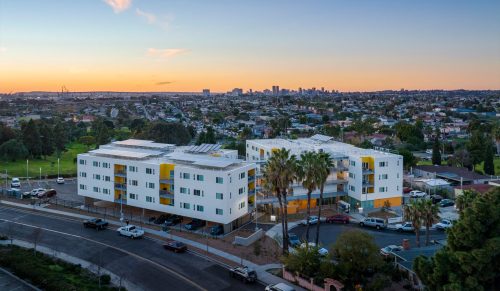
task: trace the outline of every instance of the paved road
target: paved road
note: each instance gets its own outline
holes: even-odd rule
[[[39,244],[96,264],[102,261],[102,267],[126,279],[145,290],[262,290],[263,286],[257,284],[253,285],[246,285],[236,280],[229,278],[228,271],[221,266],[191,253],[179,254],[165,251],[158,240],[147,238],[140,240],[133,240],[118,236],[114,230],[98,231],[83,228],[80,220],[70,219],[52,215],[33,212],[5,206],[0,206],[0,232],[9,232],[9,224],[13,225],[14,238],[33,242],[33,226],[39,227],[43,229],[39,240]]]
[[[322,223],[320,229],[320,244],[326,246],[330,246],[334,244],[341,233],[347,231],[347,230],[358,229],[366,232],[373,236],[376,244],[381,247],[384,247],[391,244],[400,245],[405,238],[410,240],[410,245],[415,246],[415,232],[407,232],[401,233],[396,231],[386,230],[378,230],[370,228],[363,228],[353,223],[345,225],[343,224],[330,224]],[[446,238],[446,234],[444,232],[435,230],[430,230],[430,240],[441,240]],[[305,239],[306,226],[298,226],[289,232],[296,234],[303,239]],[[310,241],[314,241],[316,234],[316,225],[312,225],[310,231]],[[425,231],[422,231],[420,240],[422,246],[425,242]]]

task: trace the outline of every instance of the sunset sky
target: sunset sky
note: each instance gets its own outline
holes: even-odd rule
[[[346,91],[396,89],[500,89],[500,1],[470,0],[365,0],[325,1],[273,0],[6,0],[0,0],[0,92],[41,91],[59,91],[63,84],[71,91],[201,91],[204,87],[216,91],[227,91],[235,87],[260,90],[276,85],[293,89],[316,87]]]

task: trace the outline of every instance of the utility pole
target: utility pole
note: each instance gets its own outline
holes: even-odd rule
[[[61,177],[60,176],[60,159],[59,157],[57,161],[58,163],[58,173],[57,178]]]
[[[29,185],[29,172],[28,174],[29,170],[29,161],[27,158],[26,163],[26,180]]]

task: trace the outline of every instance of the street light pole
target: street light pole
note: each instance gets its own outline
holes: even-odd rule
[[[42,169],[40,166],[39,171],[39,185],[41,185],[41,181],[42,179],[41,178],[42,174],[41,176],[42,170]]]
[[[26,165],[26,180],[29,185],[29,172],[28,174],[29,168],[29,161],[27,158]]]
[[[60,176],[60,159],[58,158],[57,162],[58,160],[58,173],[57,178],[61,177]]]

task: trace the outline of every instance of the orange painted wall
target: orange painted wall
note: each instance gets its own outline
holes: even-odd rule
[[[384,203],[387,199],[389,201],[391,206],[401,206],[402,201],[402,197],[392,197],[394,198],[376,199],[374,201],[374,206],[375,208],[379,208],[384,206]]]

